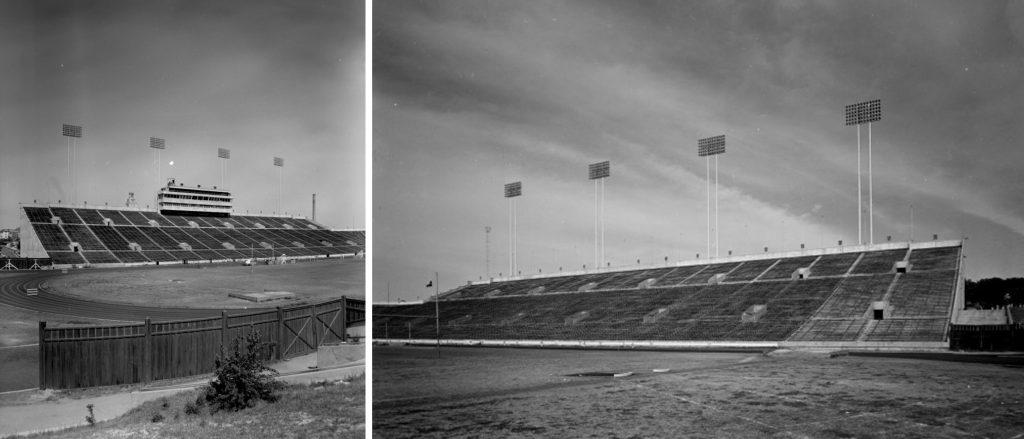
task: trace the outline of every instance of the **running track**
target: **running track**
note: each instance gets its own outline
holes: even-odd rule
[[[143,322],[147,317],[154,321],[180,320],[220,316],[221,309],[152,307],[121,303],[109,303],[90,301],[47,292],[46,280],[62,275],[58,270],[44,270],[40,271],[0,273],[0,303],[35,311],[85,318]],[[252,313],[259,309],[226,309],[229,315]],[[38,288],[38,295],[28,296],[27,289]]]

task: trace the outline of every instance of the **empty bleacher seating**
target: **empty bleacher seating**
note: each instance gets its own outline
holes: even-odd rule
[[[860,254],[856,253],[843,253],[845,254],[822,255],[811,267],[811,277],[818,277],[842,275],[849,270],[851,266],[858,258]]]
[[[903,260],[907,252],[906,248],[897,250],[880,251],[864,253],[850,274],[866,274],[885,273],[892,272],[896,261]]]
[[[440,311],[443,338],[464,340],[483,339],[557,340],[635,340],[843,342],[943,342],[951,315],[950,306],[959,274],[955,269],[960,247],[956,245],[932,249],[894,249],[890,246],[873,250],[728,262],[522,278],[464,285],[443,294]],[[375,305],[374,337],[409,338],[434,338],[433,302],[407,305]],[[895,263],[909,257],[913,268],[905,273],[894,271]],[[793,276],[798,269],[810,267],[810,277]],[[914,260],[925,268],[914,268]]]
[[[97,210],[93,209],[75,209],[75,211],[82,220],[84,224],[95,225],[104,225],[104,218]]]
[[[960,247],[940,247],[938,248],[916,249],[912,251],[909,258],[909,262],[913,271],[938,270],[947,270],[956,269],[959,261]]]
[[[50,223],[53,216],[48,208],[38,207],[25,207],[24,209],[28,218],[31,223]]]
[[[106,250],[106,248],[103,244],[90,230],[88,226],[76,224],[65,224],[63,228],[71,242],[76,242],[80,245],[82,250]]]
[[[83,222],[74,211],[74,209],[69,208],[57,207],[53,207],[49,209],[53,214],[55,216],[60,218],[63,224],[83,224]]]
[[[48,252],[60,252],[53,257],[53,264],[87,264],[161,262],[240,259],[252,257],[267,258],[281,256],[323,256],[362,252],[365,245],[365,234],[360,231],[332,231],[324,229],[305,219],[262,216],[209,217],[187,216],[166,216],[154,211],[136,209],[51,207],[25,206],[24,211],[44,250]]]

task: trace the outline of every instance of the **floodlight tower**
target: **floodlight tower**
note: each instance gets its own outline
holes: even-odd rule
[[[73,171],[73,164],[77,149],[77,139],[82,137],[83,130],[81,126],[66,124],[62,124],[62,135],[66,137],[67,143],[68,173],[68,183],[71,188],[71,199],[73,205],[77,197],[77,173]]]
[[[714,186],[714,223],[715,245],[715,257],[719,257],[718,206],[718,155],[725,153],[725,135],[720,135],[698,140],[698,156],[706,158],[707,177],[708,203],[708,254],[710,257],[711,251],[711,232],[712,228],[711,215],[711,207],[710,170],[711,156],[714,156],[715,171]]]
[[[522,185],[520,181],[504,184],[504,197],[508,199],[509,211],[509,276],[515,276],[517,265],[517,254],[516,250],[517,244],[516,204],[515,198],[522,196]]]
[[[277,157],[273,157],[273,165],[279,168],[279,186],[278,209],[278,215],[282,212],[283,181],[283,170],[284,162],[283,158]]]
[[[604,219],[603,217],[604,207],[605,179],[610,176],[610,161],[601,162],[590,164],[588,168],[588,178],[594,181],[595,185],[595,267],[601,267],[605,261]]]
[[[225,188],[225,176],[227,169],[227,164],[230,157],[230,150],[225,148],[218,148],[218,158],[222,159],[221,162],[221,188]],[[314,196],[314,207],[315,205],[315,194]]]
[[[485,236],[485,278],[490,279],[489,271],[490,261],[489,254],[490,238],[489,238],[491,230],[490,226],[484,226]]]
[[[872,169],[871,138],[871,123],[881,119],[881,106],[880,99],[845,105],[845,125],[857,125],[857,159],[858,167],[857,171],[858,179],[858,244],[864,244],[862,236],[863,230],[862,214],[863,210],[861,206],[862,201],[861,164],[861,154],[860,125],[868,124],[868,161],[869,183],[868,191],[869,197],[869,243],[873,245],[873,191],[872,184],[873,180]]]
[[[157,175],[157,187],[162,187],[164,183],[161,177],[162,170],[161,151],[166,148],[165,141],[163,138],[149,137],[149,146],[154,152]],[[157,203],[159,203],[159,199],[157,199]]]

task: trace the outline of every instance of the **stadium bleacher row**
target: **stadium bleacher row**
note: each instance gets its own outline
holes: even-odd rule
[[[519,279],[467,285],[442,294],[439,308],[442,338],[461,340],[652,340],[832,342],[943,341],[950,321],[952,299],[959,273],[960,244],[945,246],[872,250],[814,256],[783,257],[710,264]],[[403,305],[375,305],[374,338],[434,338],[434,302]]]
[[[361,253],[365,248],[365,234],[361,231],[331,231],[305,219],[258,216],[211,217],[162,215],[154,211],[25,206],[24,211],[42,247],[55,265],[234,260],[256,258],[318,256]]]

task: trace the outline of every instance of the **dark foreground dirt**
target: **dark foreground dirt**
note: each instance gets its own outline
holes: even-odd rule
[[[692,353],[468,348],[445,348],[439,360],[433,348],[376,346],[373,353],[373,436],[382,438],[421,437],[799,437],[847,438],[864,437],[976,437],[1005,438],[1024,437],[1024,369],[1002,365],[925,360],[917,358],[888,358],[795,353]],[[573,377],[568,375],[587,372],[627,372],[635,373],[626,377]]]

